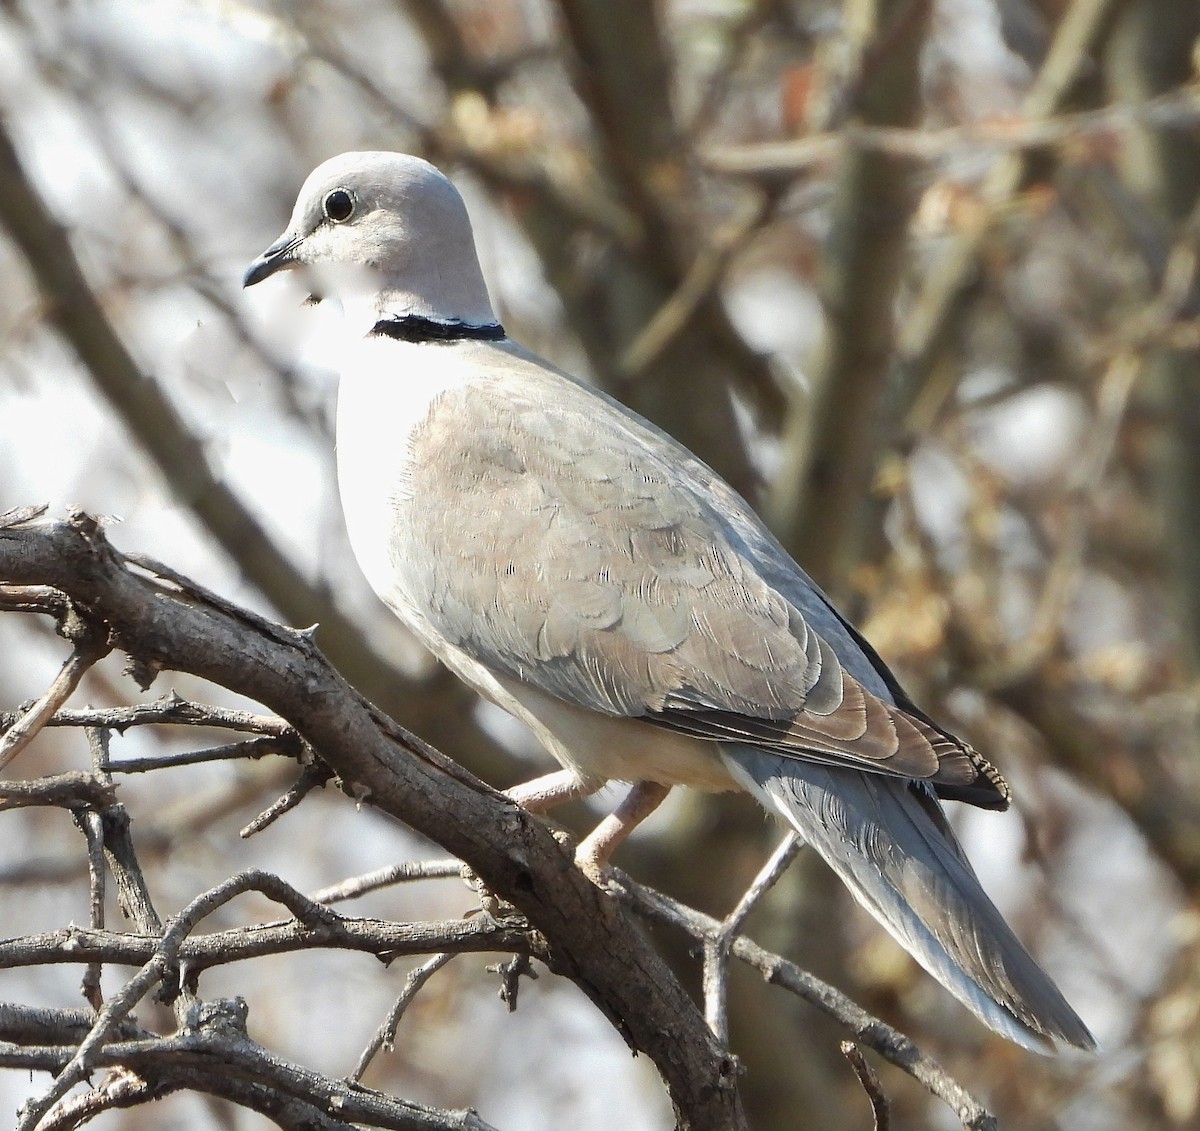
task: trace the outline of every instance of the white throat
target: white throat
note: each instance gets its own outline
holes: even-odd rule
[[[353,550],[371,586],[387,602],[403,614],[401,595],[394,591],[395,569],[391,560],[397,501],[408,498],[413,436],[440,396],[469,382],[477,367],[468,363],[453,343],[411,343],[375,335],[360,338],[344,357],[338,395],[336,435],[338,476],[342,505]]]

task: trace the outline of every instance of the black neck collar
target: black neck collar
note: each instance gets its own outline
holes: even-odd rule
[[[478,325],[465,323],[455,320],[444,322],[412,314],[399,317],[393,317],[379,320],[373,326],[370,334],[384,336],[407,342],[450,342],[469,339],[494,341],[506,338],[504,327],[498,323]]]

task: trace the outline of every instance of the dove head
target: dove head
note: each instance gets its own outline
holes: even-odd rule
[[[307,268],[313,274],[319,295],[345,300],[366,297],[380,317],[414,315],[441,321],[487,324],[496,321],[479,265],[466,205],[450,180],[430,163],[411,155],[385,152],[349,152],[318,165],[302,186],[287,230],[246,270],[244,285],[249,287],[284,269]]]

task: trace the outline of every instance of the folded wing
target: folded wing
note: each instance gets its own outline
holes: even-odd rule
[[[836,621],[815,632],[797,597],[815,604],[825,599],[793,565],[791,576],[768,578],[729,511],[757,538],[770,538],[742,501],[730,492],[716,512],[707,470],[674,443],[625,414],[596,412],[595,392],[555,379],[551,397],[525,379],[518,383],[483,382],[468,392],[448,394],[416,435],[410,498],[424,500],[405,517],[415,534],[413,555],[397,567],[444,639],[486,665],[567,701],[612,715],[630,716],[704,739],[753,743],[782,756],[931,782],[942,794],[1001,809],[1009,796],[1001,778],[978,754],[893,697],[882,664]]]

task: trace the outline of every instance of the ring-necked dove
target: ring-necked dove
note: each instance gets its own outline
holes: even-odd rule
[[[984,758],[917,709],[870,645],[837,611],[739,496],[699,459],[639,415],[512,342],[494,316],[464,203],[450,180],[413,155],[346,153],[319,166],[302,186],[288,229],[246,271],[245,286],[302,264],[318,275],[324,296],[340,300],[348,327],[337,413],[338,474],[345,516],[356,557],[373,588],[432,652],[474,689],[527,724],[563,769],[509,793],[538,811],[615,781],[635,783],[628,797],[581,846],[582,857],[596,866],[675,785],[749,792],[818,851],[859,901],[923,966],[987,1025],[1028,1048],[1095,1047],[1087,1028],[1013,934],[978,882],[941,809],[940,798],[1004,810],[1009,790]]]

